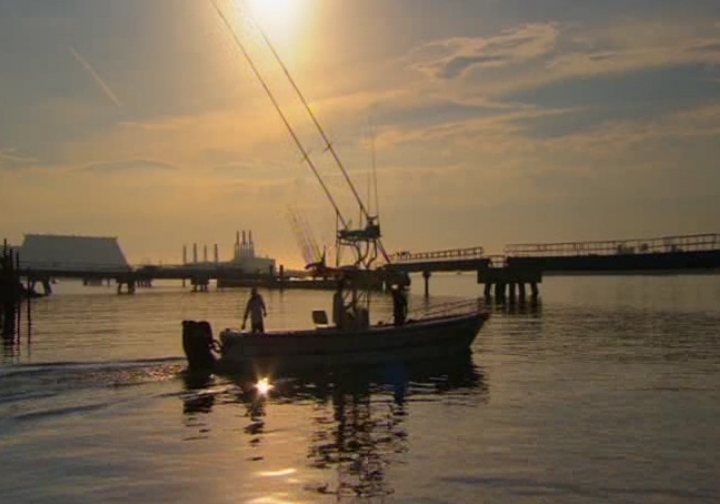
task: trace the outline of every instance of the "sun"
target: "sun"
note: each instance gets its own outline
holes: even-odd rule
[[[249,12],[258,23],[268,34],[271,38],[286,41],[290,39],[296,35],[298,26],[301,22],[303,7],[307,4],[307,0],[245,0]]]

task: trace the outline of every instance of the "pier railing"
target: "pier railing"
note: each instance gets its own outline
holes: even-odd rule
[[[416,262],[439,261],[471,259],[476,259],[484,256],[484,247],[470,247],[472,248],[454,249],[433,251],[413,253],[406,251],[397,252],[390,255],[391,262],[401,263]]]
[[[673,236],[645,239],[638,239],[599,241],[571,242],[536,244],[513,244],[505,246],[504,251],[507,256],[518,257],[531,257],[608,255],[664,253],[720,250],[720,234],[694,234],[696,235]]]

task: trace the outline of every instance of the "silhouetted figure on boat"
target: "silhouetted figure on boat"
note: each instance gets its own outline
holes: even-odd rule
[[[338,329],[345,329],[348,325],[348,311],[344,299],[345,280],[341,278],[338,282],[336,290],[333,297],[333,316],[332,318],[333,322]]]
[[[258,292],[256,287],[252,287],[251,291],[251,295],[247,303],[243,318],[242,329],[245,329],[248,316],[250,316],[251,326],[250,333],[264,333],[264,322],[263,318],[267,315],[266,306],[262,297]]]
[[[397,327],[405,323],[407,316],[408,305],[404,290],[401,285],[393,285],[391,292],[393,303],[393,309],[394,323]]]
[[[352,279],[341,278],[338,282],[337,289],[333,298],[333,322],[338,329],[345,331],[366,330],[369,326],[369,314],[367,308],[359,305],[357,291]]]

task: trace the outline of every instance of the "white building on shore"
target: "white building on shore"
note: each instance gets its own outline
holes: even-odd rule
[[[114,273],[131,271],[131,267],[128,263],[116,237],[107,237],[43,234],[25,234],[23,244],[19,248],[21,268],[39,271],[45,270],[58,271],[77,271],[97,273],[107,272]]]

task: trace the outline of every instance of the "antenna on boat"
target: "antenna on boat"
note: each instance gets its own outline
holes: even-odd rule
[[[371,150],[371,159],[372,181],[374,188],[375,210],[377,220],[379,226],[380,222],[380,207],[378,193],[376,162],[375,139],[375,133],[374,124],[369,121],[370,132]],[[371,194],[368,194],[369,199]]]

